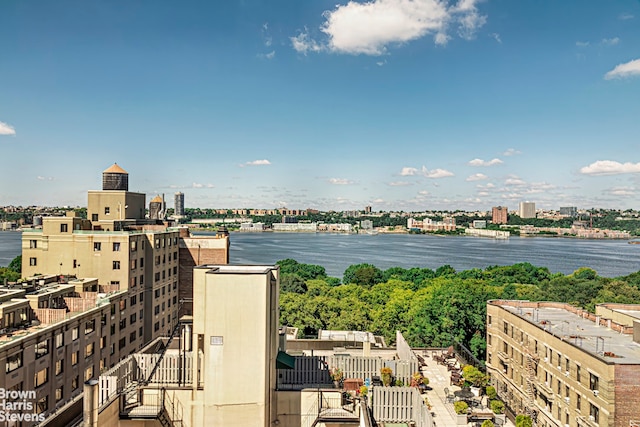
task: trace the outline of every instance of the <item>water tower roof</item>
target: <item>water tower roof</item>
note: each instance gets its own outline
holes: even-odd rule
[[[111,173],[128,174],[125,170],[120,167],[117,163],[114,163],[114,164],[104,171],[103,173]]]
[[[151,200],[151,203],[162,203],[163,200],[162,199],[160,196],[157,196]]]

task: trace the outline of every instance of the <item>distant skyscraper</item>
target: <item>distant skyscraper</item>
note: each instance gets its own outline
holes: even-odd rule
[[[536,212],[535,203],[533,202],[520,202],[519,207],[519,216],[524,219],[529,218],[536,218]]]
[[[371,213],[372,211],[372,207],[369,205],[365,207],[365,213]]]
[[[576,217],[577,215],[577,207],[560,207],[559,213],[562,215],[572,217]]]
[[[502,206],[492,207],[492,223],[495,224],[506,224],[508,221],[508,211],[507,207]]]
[[[181,192],[177,192],[174,196],[174,215],[181,216],[185,215],[184,214],[184,194]]]

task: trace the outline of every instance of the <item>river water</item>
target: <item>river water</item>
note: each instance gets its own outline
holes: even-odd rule
[[[281,259],[292,258],[302,263],[318,264],[324,266],[329,276],[342,277],[344,271],[350,264],[369,263],[383,269],[395,266],[407,268],[414,267],[427,267],[433,269],[448,263],[458,271],[474,268],[485,268],[491,265],[510,265],[521,262],[528,262],[539,267],[548,267],[551,272],[571,273],[581,267],[588,267],[597,271],[599,275],[607,277],[626,275],[640,270],[640,245],[633,245],[624,240],[588,240],[557,238],[528,238],[512,237],[507,240],[499,240],[460,236],[402,235],[362,235],[287,233],[231,233],[230,259],[232,263],[271,264]],[[6,266],[21,250],[21,232],[0,232],[0,266]]]

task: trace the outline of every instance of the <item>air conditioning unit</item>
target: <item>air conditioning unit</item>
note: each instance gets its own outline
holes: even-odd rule
[[[557,367],[558,370],[562,370],[561,366],[559,364]]]
[[[565,397],[565,402],[568,404],[570,402],[570,398],[569,397]]]
[[[595,422],[595,417],[593,415],[589,415],[589,419],[591,422]]]
[[[598,390],[593,390],[593,394],[596,396],[598,396],[599,392]]]
[[[542,360],[544,360],[544,362],[548,362],[548,357],[546,357]]]
[[[564,375],[568,377],[570,373],[569,371],[565,371],[565,374]]]

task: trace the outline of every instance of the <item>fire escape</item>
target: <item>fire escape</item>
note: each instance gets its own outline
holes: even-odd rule
[[[523,350],[525,357],[525,372],[526,370],[524,396],[525,394],[525,403],[524,414],[531,417],[534,427],[536,424],[537,412],[535,409],[535,404],[537,391],[535,386],[537,378],[537,368],[539,361],[539,357],[530,351],[527,339],[527,342],[523,344]]]

